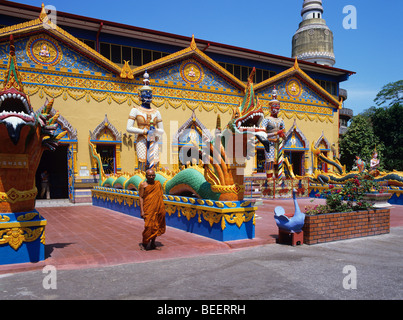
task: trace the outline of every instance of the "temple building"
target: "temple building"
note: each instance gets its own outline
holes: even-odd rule
[[[285,120],[286,134],[284,151],[296,174],[303,175],[312,171],[312,155],[310,149],[312,144],[329,155],[338,156],[338,143],[340,131],[340,117],[343,101],[340,85],[355,72],[334,67],[333,41],[331,32],[322,18],[323,10],[322,1],[304,0],[302,12],[303,21],[293,38],[293,57],[285,57],[224,44],[87,17],[57,11],[57,23],[53,23],[51,16],[44,6],[38,7],[0,0],[0,87],[6,75],[10,36],[13,35],[18,66],[25,91],[37,113],[47,99],[54,99],[52,112],[59,112],[58,131],[68,131],[55,152],[44,152],[37,176],[46,168],[51,173],[51,198],[68,198],[77,202],[86,195],[82,192],[97,182],[99,172],[96,164],[91,162],[88,140],[95,144],[107,175],[134,171],[137,163],[135,152],[136,136],[125,131],[130,110],[140,105],[138,90],[143,84],[143,75],[147,71],[153,96],[152,107],[159,110],[163,120],[165,134],[160,143],[160,166],[175,170],[186,163],[186,154],[191,154],[194,144],[203,145],[203,136],[212,137],[219,121],[224,128],[243,99],[248,78],[255,67],[254,89],[267,117],[270,113],[269,103],[272,98],[272,91],[276,86],[281,107],[279,116]],[[244,175],[251,176],[264,171],[264,158],[263,145],[256,148],[255,157],[247,162]],[[308,37],[318,38],[319,46],[314,48],[309,46]]]

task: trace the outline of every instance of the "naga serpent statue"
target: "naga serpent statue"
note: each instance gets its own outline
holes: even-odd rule
[[[254,68],[248,79],[248,85],[242,103],[237,107],[233,109],[232,118],[222,132],[220,128],[216,128],[216,136],[210,141],[205,141],[207,148],[199,149],[199,164],[190,166],[182,170],[172,171],[162,168],[157,170],[155,179],[161,182],[165,194],[174,195],[191,196],[203,199],[226,201],[233,201],[242,200],[244,195],[243,170],[245,159],[254,155],[255,149],[255,136],[263,134],[265,130],[260,124],[264,117],[263,110],[254,94],[253,83],[253,77],[255,70]],[[139,185],[145,178],[145,172],[138,170],[132,174],[123,174],[106,176],[103,171],[101,159],[94,146],[89,140],[90,153],[93,159],[97,162],[100,173],[99,186],[131,190],[137,190]]]
[[[313,155],[314,165],[314,170],[313,174],[309,176],[310,183],[320,183],[321,185],[328,184],[342,184],[348,181],[356,178],[363,170],[355,171],[346,172],[346,168],[340,164],[340,162],[336,159],[331,159],[327,156],[321,153],[320,149],[314,147],[312,143],[311,150]],[[380,172],[377,170],[367,173],[373,176],[374,181],[381,182],[387,182],[388,186],[403,187],[403,172],[394,171],[390,172]],[[326,172],[317,169],[318,167],[318,159],[334,167],[337,172]]]
[[[14,42],[11,35],[10,40],[10,50],[7,70],[3,87],[0,94],[0,213],[11,213],[26,212],[34,210],[37,191],[35,184],[35,176],[42,154],[44,150],[54,150],[57,146],[59,140],[68,132],[64,131],[56,136],[58,113],[51,117],[50,112],[54,100],[46,100],[43,110],[37,114],[33,110],[29,98],[24,92],[16,61]]]

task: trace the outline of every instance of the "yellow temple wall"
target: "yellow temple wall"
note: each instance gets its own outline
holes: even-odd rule
[[[204,126],[213,134],[216,127],[217,115],[221,116],[221,126],[223,130],[232,117],[232,110],[242,102],[246,85],[232,75],[198,49],[193,39],[190,47],[141,67],[133,77],[133,70],[128,70],[132,77],[123,77],[101,68],[92,61],[66,47],[64,43],[58,42],[48,35],[42,35],[31,38],[22,38],[18,44],[20,64],[19,68],[24,84],[24,91],[30,98],[34,111],[38,110],[44,103],[46,98],[54,98],[53,109],[58,111],[77,133],[77,140],[72,142],[65,138],[60,142],[74,144],[74,170],[76,181],[91,178],[95,164],[91,163],[88,142],[91,132],[101,125],[112,129],[112,135],[103,135],[101,140],[91,137],[98,143],[115,144],[117,173],[132,172],[137,166],[135,151],[135,139],[126,132],[128,116],[132,108],[140,105],[137,91],[143,84],[141,79],[145,69],[151,70],[150,85],[153,91],[153,108],[159,110],[162,116],[165,134],[163,138],[160,166],[174,169],[177,164],[177,153],[172,151],[173,137],[177,131],[192,115],[192,110]],[[279,90],[279,100],[281,104],[280,116],[284,119],[287,132],[295,123],[305,138],[305,169],[309,170],[312,165],[310,147],[312,143],[316,143],[323,136],[329,144],[328,150],[333,143],[338,150],[338,122],[337,99],[333,98],[299,68],[296,60],[293,67],[256,85],[254,90],[267,117],[270,112],[268,103],[272,98],[272,86],[276,85]],[[69,69],[65,67],[50,66],[32,65],[32,59],[40,59],[39,56],[27,56],[28,48],[37,37],[48,44],[54,46],[54,51],[75,56],[75,60],[90,70]],[[190,66],[199,72],[200,82],[193,84],[188,80],[186,71]],[[256,165],[256,159],[251,159],[246,162],[245,175],[252,174]],[[88,51],[95,58],[105,63],[105,59],[96,52]],[[4,79],[6,70],[4,65],[0,70],[0,78]],[[83,45],[76,39],[72,39],[76,45]],[[110,68],[116,68],[110,61]]]
[[[133,172],[137,165],[135,150],[135,142],[133,134],[130,139],[126,129],[129,112],[137,104],[132,102],[130,106],[127,102],[119,104],[114,101],[110,103],[106,100],[98,101],[91,99],[88,101],[84,98],[76,100],[69,96],[66,100],[61,96],[54,98],[53,108],[59,112],[71,125],[77,132],[77,156],[75,166],[76,179],[87,179],[93,176],[79,176],[81,167],[87,167],[90,171],[91,163],[88,142],[90,131],[94,132],[95,128],[103,121],[106,114],[110,124],[118,130],[122,136],[120,160],[121,172]],[[152,107],[160,111],[163,121],[165,134],[160,157],[161,161],[160,166],[172,169],[177,162],[177,156],[172,154],[172,139],[176,132],[192,115],[192,110],[184,105],[176,109],[165,104],[158,107],[160,100],[155,97],[156,105],[152,103]],[[207,111],[203,108],[194,110],[196,116],[213,134],[216,124],[217,115],[220,114],[222,124],[225,125],[229,122],[232,114],[228,111],[224,113],[217,111]],[[34,110],[35,111],[45,104],[46,99],[51,100],[50,95],[35,93],[29,97]]]
[[[121,172],[132,172],[136,166],[135,146],[133,134],[130,138],[126,132],[127,121],[130,110],[137,105],[138,101],[128,103],[127,101],[121,104],[114,101],[108,102],[107,99],[100,101],[93,99],[86,100],[85,98],[77,99],[70,97],[64,98],[59,96],[55,98],[53,106],[77,131],[77,158],[75,166],[76,179],[87,179],[93,176],[79,176],[80,167],[92,168],[88,146],[89,131],[93,131],[104,119],[106,114],[109,121],[122,135],[120,160]],[[293,125],[295,120],[298,127],[304,134],[309,143],[309,149],[312,143],[316,143],[323,134],[330,145],[334,145],[338,151],[338,112],[334,112],[332,116],[322,117],[314,114],[294,113],[287,110],[281,110],[280,115],[284,120],[287,132]],[[172,107],[169,103],[162,103],[162,99],[154,98],[153,108],[160,111],[163,121],[165,134],[160,157],[160,166],[172,169],[177,162],[177,156],[172,154],[172,139],[178,128],[192,116],[192,109],[184,104],[176,108]],[[231,111],[222,112],[218,110],[212,110],[208,111],[204,108],[197,108],[193,110],[197,118],[213,133],[216,125],[217,115],[220,113],[222,128],[231,120]],[[31,102],[35,111],[45,103],[46,97],[51,98],[45,94],[36,93],[30,96]],[[251,159],[246,162],[245,175],[251,175],[256,165],[256,159]],[[311,170],[312,162],[312,153],[308,150],[305,168]],[[171,100],[178,104],[178,99]]]

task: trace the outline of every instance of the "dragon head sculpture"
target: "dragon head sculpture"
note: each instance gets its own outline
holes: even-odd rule
[[[259,101],[257,97],[255,97],[253,87],[253,77],[255,73],[255,69],[254,67],[248,79],[246,92],[242,102],[239,106],[233,109],[232,119],[231,119],[226,128],[232,132],[238,134],[254,134],[258,132],[264,132],[265,128],[259,126],[264,118],[263,108],[259,105]]]
[[[253,83],[253,78],[255,71],[254,67],[249,77],[245,95],[242,102],[239,107],[235,108],[231,119],[222,133],[220,131],[221,143],[218,147],[217,141],[211,142],[209,155],[204,152],[203,157],[211,160],[203,166],[205,170],[204,174],[205,178],[211,185],[212,192],[221,193],[219,200],[242,200],[244,195],[243,174],[243,169],[246,159],[254,156],[255,152],[256,136],[265,135],[265,128],[259,126],[264,118],[263,110],[254,94]]]
[[[49,114],[53,104],[53,100],[46,100],[43,110],[37,115],[32,108],[29,97],[24,92],[15,54],[14,40],[10,36],[10,51],[7,70],[2,90],[0,90],[0,212],[22,212],[34,209],[37,190],[35,186],[35,176],[43,151],[47,149],[54,150],[57,146],[58,142],[67,132],[56,135],[58,112],[53,117]]]

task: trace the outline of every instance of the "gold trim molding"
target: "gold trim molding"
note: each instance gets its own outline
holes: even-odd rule
[[[45,245],[45,226],[33,229],[25,227],[16,227],[4,229],[0,229],[0,245],[5,244],[9,244],[14,250],[18,250],[24,242],[32,242],[36,240],[40,237],[41,239],[41,243]]]
[[[30,200],[35,199],[38,191],[37,190],[36,186],[30,190],[20,191],[14,188],[12,188],[6,192],[0,192],[0,202],[5,202],[14,203],[22,201],[26,201]]]

